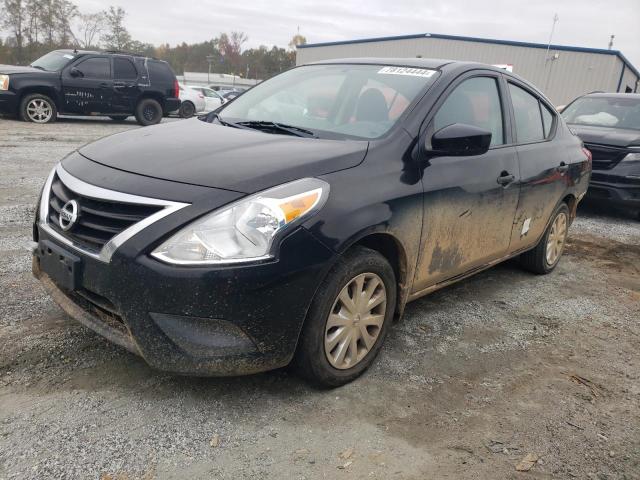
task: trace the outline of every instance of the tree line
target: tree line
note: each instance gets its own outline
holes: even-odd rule
[[[222,33],[212,39],[199,43],[191,44],[183,43],[173,46],[167,43],[157,46],[134,39],[125,26],[126,12],[122,7],[110,6],[106,11],[83,13],[71,0],[0,0],[0,25],[6,33],[6,37],[0,37],[0,64],[27,65],[51,50],[62,48],[94,50],[115,50],[141,54],[166,60],[178,76],[186,71],[235,74],[243,77],[266,79],[295,65],[295,47],[306,42],[306,38],[299,34],[294,35],[287,48],[262,45],[256,48],[244,49],[248,36],[243,32]]]

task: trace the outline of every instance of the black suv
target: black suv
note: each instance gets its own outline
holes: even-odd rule
[[[565,108],[562,114],[570,128],[585,142],[585,146],[593,153],[593,172],[588,193],[588,197],[613,204],[634,209],[640,212],[640,94],[593,93],[578,98]]]
[[[166,62],[151,58],[110,51],[106,52],[70,50],[56,50],[45,55],[26,67],[0,65],[0,113],[16,115],[23,120],[38,123],[46,123],[55,121],[58,113],[72,115],[104,115],[120,122],[133,114],[141,125],[152,125],[160,122],[165,114],[178,109],[180,105],[178,83],[174,73]]]

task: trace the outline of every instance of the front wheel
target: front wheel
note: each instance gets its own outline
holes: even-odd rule
[[[135,116],[139,124],[145,126],[153,125],[159,123],[163,117],[163,112],[162,107],[156,99],[146,98],[140,101],[136,107]]]
[[[346,384],[359,376],[372,364],[382,345],[395,311],[396,283],[394,271],[388,261],[378,252],[362,247],[356,247],[344,255],[333,268],[318,290],[307,316],[296,355],[295,363],[300,373],[315,383],[325,387],[335,387]]]
[[[34,94],[26,95],[22,100],[20,106],[20,118],[24,121],[38,123],[48,123],[56,121],[57,115],[57,110],[54,101],[49,97],[43,94],[36,93]]]
[[[566,204],[562,203],[555,211],[552,217],[551,221],[538,245],[533,249],[520,255],[520,263],[525,269],[538,274],[543,274],[550,273],[558,264],[564,250],[568,233],[569,217],[569,210]]]

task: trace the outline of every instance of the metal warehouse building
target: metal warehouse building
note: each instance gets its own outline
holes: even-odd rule
[[[426,33],[422,34],[300,45],[297,51],[297,65],[326,59],[360,57],[413,57],[436,58],[471,61],[497,65],[509,65],[513,72],[532,82],[540,89],[557,105],[565,104],[580,95],[597,90],[609,92],[636,92],[640,90],[640,73],[619,51],[611,50],[552,45]]]

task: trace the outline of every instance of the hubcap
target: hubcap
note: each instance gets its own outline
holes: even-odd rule
[[[143,115],[146,119],[150,121],[154,120],[155,116],[155,112],[156,113],[154,108],[150,106],[148,106],[144,108]]]
[[[359,363],[374,346],[380,334],[385,318],[387,296],[385,286],[381,278],[373,273],[365,273],[357,276],[347,283],[341,291],[335,301],[326,323],[324,344],[326,357],[331,365],[338,369],[348,369]]]
[[[547,242],[546,251],[546,260],[548,265],[551,266],[557,262],[562,253],[566,238],[567,230],[567,217],[565,213],[559,213],[556,217],[551,227]]]
[[[30,101],[27,105],[27,115],[31,121],[38,123],[46,123],[51,119],[53,112],[51,105],[45,100],[36,98]]]

